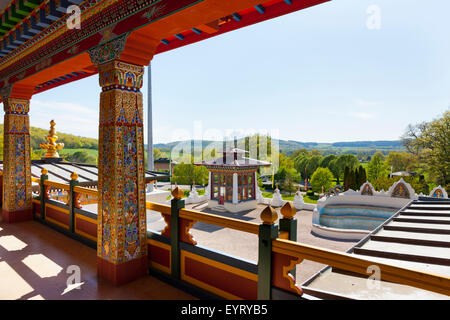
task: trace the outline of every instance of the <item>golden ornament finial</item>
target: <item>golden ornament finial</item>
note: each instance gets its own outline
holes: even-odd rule
[[[175,200],[180,200],[182,199],[184,194],[183,190],[182,190],[178,187],[177,187],[172,191],[172,195]]]
[[[275,209],[274,209],[269,205],[262,211],[260,217],[264,224],[269,225],[273,225],[277,219],[278,217],[278,215]]]
[[[51,126],[49,131],[49,135],[46,138],[48,142],[44,144],[40,144],[41,149],[43,149],[47,150],[46,154],[45,154],[44,158],[58,158],[60,157],[57,151],[58,150],[60,150],[64,148],[64,143],[56,143],[57,139],[58,141],[58,136],[56,136],[55,124],[56,124],[54,120],[51,120],[50,124]]]
[[[72,180],[78,180],[78,174],[75,172],[73,172],[70,177],[71,177]]]
[[[294,218],[296,214],[296,210],[292,203],[290,202],[286,202],[283,206],[280,211],[284,219],[286,219],[290,220]]]
[[[48,174],[48,170],[45,168],[44,167],[41,171],[42,176],[43,175],[47,175]]]

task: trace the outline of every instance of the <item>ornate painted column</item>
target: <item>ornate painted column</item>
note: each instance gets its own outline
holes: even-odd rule
[[[143,109],[143,99],[140,89],[143,83],[144,67],[127,63],[117,60],[125,42],[106,44],[116,50],[111,51],[104,47],[97,48],[90,52],[92,61],[98,66],[100,85],[102,89],[100,104],[98,182],[99,197],[98,202],[98,240],[97,245],[98,267],[98,276],[116,285],[121,285],[148,274],[147,239],[146,206],[144,170]]]
[[[1,92],[5,112],[4,119],[4,139],[3,162],[3,180],[2,217],[3,221],[10,223],[25,221],[33,219],[32,208],[31,169],[30,146],[30,134],[29,117],[28,113],[30,104],[29,100],[12,98],[10,95],[11,89],[7,88]]]

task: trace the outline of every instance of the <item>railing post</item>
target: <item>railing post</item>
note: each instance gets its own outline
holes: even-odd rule
[[[40,203],[41,219],[44,220],[45,220],[45,206],[47,194],[46,189],[46,187],[44,183],[47,179],[48,181],[48,170],[45,168],[44,167],[41,171],[40,184]]]
[[[297,242],[297,220],[295,217],[297,211],[291,202],[287,202],[281,209],[281,215],[284,217],[280,219],[279,224],[279,228],[280,232],[287,232],[288,234],[287,240]],[[295,277],[296,275],[296,268],[290,271],[290,274]]]
[[[269,205],[262,211],[261,216],[262,223],[259,228],[259,237],[258,260],[258,289],[257,296],[258,300],[271,300],[272,294],[271,295],[272,279],[272,240],[278,238],[278,227],[275,223],[278,217],[277,212]]]
[[[74,187],[78,185],[79,184],[78,179],[78,174],[74,171],[71,175],[71,180],[69,184],[69,195],[68,193],[69,199],[68,203],[69,209],[69,228],[70,232],[74,233],[75,231],[75,211],[74,213],[75,205],[75,199],[76,199],[74,191]]]
[[[184,193],[178,186],[172,192],[173,199],[171,201],[171,215],[170,219],[171,223],[170,227],[171,241],[171,275],[176,279],[180,279],[180,257],[179,220],[179,210],[185,207],[185,202],[182,198]]]

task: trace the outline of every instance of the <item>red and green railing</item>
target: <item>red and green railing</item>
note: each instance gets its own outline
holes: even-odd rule
[[[233,299],[263,300],[272,299],[302,299],[303,289],[295,283],[295,266],[305,260],[310,260],[363,276],[368,277],[367,268],[372,265],[377,265],[380,269],[381,280],[393,282],[443,294],[450,295],[450,278],[372,261],[349,254],[302,244],[296,242],[297,219],[295,219],[296,209],[288,202],[280,210],[282,216],[278,221],[278,213],[268,205],[261,213],[261,223],[245,221],[184,208],[183,192],[177,187],[172,193],[173,197],[170,205],[147,202],[146,208],[160,213],[166,223],[166,227],[160,232],[148,230],[148,255],[151,274],[162,277],[173,283],[198,289],[220,298]],[[84,195],[96,198],[98,190],[79,187],[76,174],[72,174],[70,184],[63,184],[49,180],[44,169],[40,179],[33,178],[33,182],[39,182],[40,194],[33,199],[34,213],[37,220],[95,248],[97,235],[97,214],[83,209],[79,199]],[[252,234],[258,242],[258,264],[198,245],[191,232],[192,227],[199,222]],[[66,191],[68,195],[68,203],[50,199],[49,192],[52,188]]]

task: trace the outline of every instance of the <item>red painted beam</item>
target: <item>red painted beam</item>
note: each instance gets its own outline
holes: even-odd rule
[[[241,20],[237,21],[233,19],[221,25],[219,29],[216,33],[210,33],[210,34],[203,32],[199,35],[192,31],[183,32],[184,40],[180,40],[175,37],[168,38],[170,42],[168,45],[164,44],[160,44],[157,49],[156,54],[162,53],[204,40],[232,31],[268,20],[313,6],[332,0],[292,0],[292,4],[290,6],[283,0],[277,1],[270,1],[264,4],[265,10],[264,14],[259,13],[256,9],[253,8],[237,13],[241,15]]]

